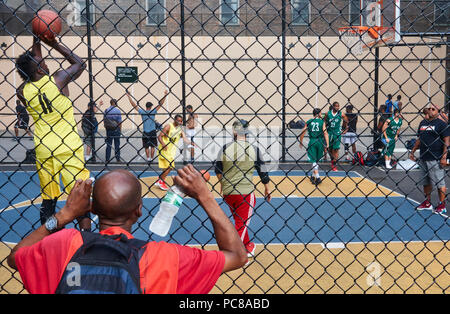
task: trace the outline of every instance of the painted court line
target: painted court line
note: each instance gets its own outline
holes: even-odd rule
[[[391,191],[391,192],[396,193],[399,195],[395,197],[403,197],[409,201],[416,204],[416,205],[420,205],[420,202],[417,201],[407,196],[393,190],[381,184],[379,184],[368,178],[364,177],[359,173],[356,171],[355,171],[360,177],[373,183],[376,185],[384,188]],[[434,214],[438,214],[446,218],[450,218],[449,217],[447,214],[443,213],[436,213]],[[431,209],[430,211],[431,211],[434,213]],[[389,196],[392,197],[394,196]]]

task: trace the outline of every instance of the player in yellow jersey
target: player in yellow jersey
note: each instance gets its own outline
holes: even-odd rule
[[[24,83],[17,89],[17,94],[34,121],[34,137],[36,156],[36,165],[41,187],[41,195],[43,199],[40,216],[41,224],[45,223],[47,219],[55,213],[57,199],[61,195],[60,186],[60,175],[65,188],[65,193],[69,193],[77,179],[85,180],[89,178],[89,172],[85,167],[83,144],[78,133],[73,111],[73,105],[69,97],[68,84],[78,78],[85,69],[85,63],[70,50],[58,43],[55,38],[51,39],[43,38],[39,39],[35,37],[31,50],[27,51],[18,57],[16,61],[16,67]],[[69,67],[51,74],[42,56],[41,49],[41,40],[51,48],[59,52],[70,63]],[[90,229],[90,220],[86,217],[79,217],[80,229]]]
[[[158,136],[159,145],[158,150],[159,155],[158,160],[159,168],[164,170],[156,184],[160,189],[164,190],[168,190],[169,188],[166,183],[165,180],[170,171],[176,167],[174,162],[176,153],[178,146],[179,139],[182,138],[184,142],[188,145],[194,145],[194,143],[188,140],[185,134],[182,129],[183,119],[181,115],[177,114],[174,119],[173,123],[170,123],[165,126]]]

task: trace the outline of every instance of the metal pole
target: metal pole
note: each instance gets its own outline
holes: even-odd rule
[[[184,30],[185,25],[184,4],[184,0],[180,0],[180,24],[181,46],[181,71],[182,93],[181,100],[183,120],[183,125],[186,125],[186,84],[185,80],[186,76],[185,61],[186,63],[185,52],[185,28]],[[184,144],[183,155],[183,163],[186,164],[187,148]]]
[[[85,0],[86,9],[85,7],[86,13],[86,25],[87,45],[88,63],[89,85],[89,96],[90,100],[89,103],[89,115],[92,122],[95,116],[94,109],[93,87],[92,64],[91,40],[91,22],[92,24],[90,13],[90,0]],[[95,138],[95,134],[93,134],[91,138],[91,156],[90,162],[96,162]]]
[[[378,133],[377,127],[378,123],[378,104],[379,100],[378,96],[379,88],[379,68],[380,64],[379,57],[379,47],[375,48],[374,75],[374,102],[373,106],[374,110],[374,123],[373,127],[374,132],[373,133],[373,147],[375,147],[375,142],[377,141]]]
[[[281,66],[282,72],[281,81],[282,93],[281,97],[282,111],[282,152],[281,161],[284,162],[286,161],[286,102],[286,1],[284,0],[282,2],[282,33],[281,40],[282,44],[281,59]]]
[[[450,114],[450,45],[447,44],[446,51],[446,56],[445,61],[446,65],[445,86],[445,107],[447,110],[447,114]],[[447,43],[449,42],[450,38],[450,36],[447,36],[446,38]]]

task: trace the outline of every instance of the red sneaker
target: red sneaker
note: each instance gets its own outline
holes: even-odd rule
[[[444,213],[446,213],[447,212],[445,202],[441,202],[436,208],[434,212],[439,214]]]
[[[169,190],[169,188],[164,181],[160,180],[158,180],[156,184],[160,189],[165,191]]]
[[[335,161],[333,161],[335,160],[331,161],[331,171],[338,171],[336,165]]]
[[[426,200],[420,204],[416,209],[419,210],[433,210],[433,207],[429,200]]]
[[[247,257],[252,258],[250,257],[254,257],[256,248],[255,244],[253,242],[249,242],[246,246],[247,252]]]

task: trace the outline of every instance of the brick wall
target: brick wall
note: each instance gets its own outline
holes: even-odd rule
[[[191,0],[185,2],[185,32],[187,36],[280,36],[282,31],[282,0],[271,1],[257,0],[241,1],[239,12],[240,24],[235,26],[224,26],[220,20],[220,0]],[[180,2],[175,0],[166,0],[166,24],[159,27],[146,25],[146,6],[144,0],[119,0],[112,2],[108,0],[94,0],[95,8],[95,23],[93,32],[98,35],[115,35],[176,36],[180,34]],[[310,5],[310,24],[304,26],[288,25],[287,35],[304,36],[336,36],[338,27],[348,25],[349,0],[313,0]],[[70,12],[66,8],[70,1],[42,0],[27,0],[27,6],[23,1],[11,0],[6,2],[8,7],[0,3],[0,15],[2,22],[0,34],[22,34],[24,30],[24,24],[28,25],[33,16],[33,11],[42,8],[51,8],[58,11],[65,20]],[[434,14],[434,6],[428,1],[403,1],[401,2],[402,12],[402,30],[407,32],[448,31],[448,27],[432,25]],[[70,35],[84,35],[86,27],[75,26],[71,29],[64,25],[63,33]],[[287,5],[286,10],[288,24],[292,20],[292,12],[290,4],[286,1]],[[18,19],[14,18],[13,14],[17,15]],[[392,10],[392,6],[385,9]]]

